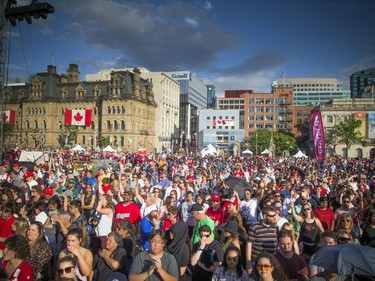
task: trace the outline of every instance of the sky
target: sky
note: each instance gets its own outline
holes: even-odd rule
[[[287,78],[336,78],[343,82],[345,89],[349,89],[350,76],[353,72],[375,66],[375,38],[373,14],[375,7],[375,0],[193,0],[189,1],[171,0],[39,0],[40,4],[46,1],[55,7],[55,12],[45,20],[41,18],[28,25],[24,20],[8,30],[7,63],[8,82],[13,82],[16,77],[25,80],[30,74],[47,71],[47,65],[56,65],[58,73],[65,73],[70,63],[79,64],[80,80],[85,80],[85,75],[95,73],[108,68],[145,67],[151,71],[191,71],[205,83],[215,85],[217,95],[222,97],[224,90],[249,89],[260,92],[270,92],[272,81],[280,78],[282,72]],[[29,4],[32,0],[18,0],[18,6]]]

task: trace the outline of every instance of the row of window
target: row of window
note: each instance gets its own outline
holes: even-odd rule
[[[218,116],[220,117],[214,116],[213,115],[213,119],[223,119],[223,116]],[[225,118],[225,120],[229,120],[229,118],[229,116],[225,116],[224,120]],[[231,118],[230,119],[233,120],[235,119],[235,116],[231,116]],[[207,120],[209,120],[212,118],[209,116],[207,116]]]
[[[293,84],[294,89],[296,87],[334,87],[336,86],[338,88],[342,87],[342,84],[336,84],[338,85],[332,84]]]

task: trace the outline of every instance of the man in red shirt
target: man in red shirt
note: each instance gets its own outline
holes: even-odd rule
[[[123,201],[118,203],[117,204],[115,208],[115,222],[116,228],[118,223],[121,219],[125,219],[129,220],[132,224],[136,224],[140,222],[141,220],[140,210],[138,206],[133,202],[133,196],[134,198],[133,191],[130,189],[126,189],[123,194],[122,197],[123,197]]]
[[[314,216],[320,220],[325,231],[328,230],[334,231],[335,217],[334,213],[328,206],[328,199],[325,195],[321,195],[320,200],[319,198],[320,207],[315,209],[314,212]]]
[[[209,207],[206,212],[206,215],[211,218],[214,222],[215,227],[221,224],[224,216],[224,212],[222,208],[220,206],[220,200],[221,202],[220,196],[219,196],[215,194],[211,196],[212,204],[213,205]]]

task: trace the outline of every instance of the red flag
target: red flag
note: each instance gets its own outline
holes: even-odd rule
[[[92,117],[92,110],[66,110],[65,115],[65,124],[69,125],[82,126],[89,126],[91,125]]]
[[[3,111],[3,122],[5,123],[9,123],[14,124],[15,122],[15,110],[7,110]]]

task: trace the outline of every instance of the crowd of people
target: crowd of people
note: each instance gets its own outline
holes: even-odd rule
[[[0,236],[1,278],[8,280],[166,280],[212,280],[216,281],[255,280],[345,280],[350,276],[343,276],[314,263],[314,258],[321,248],[342,244],[356,244],[375,248],[375,163],[373,159],[347,159],[332,157],[321,163],[309,158],[261,157],[209,157],[155,154],[142,157],[132,154],[111,155],[111,163],[103,167],[94,167],[89,157],[77,164],[69,153],[54,154],[50,162],[23,167],[17,160],[17,155],[0,167],[1,197]],[[361,280],[375,280],[373,276],[360,276]]]

